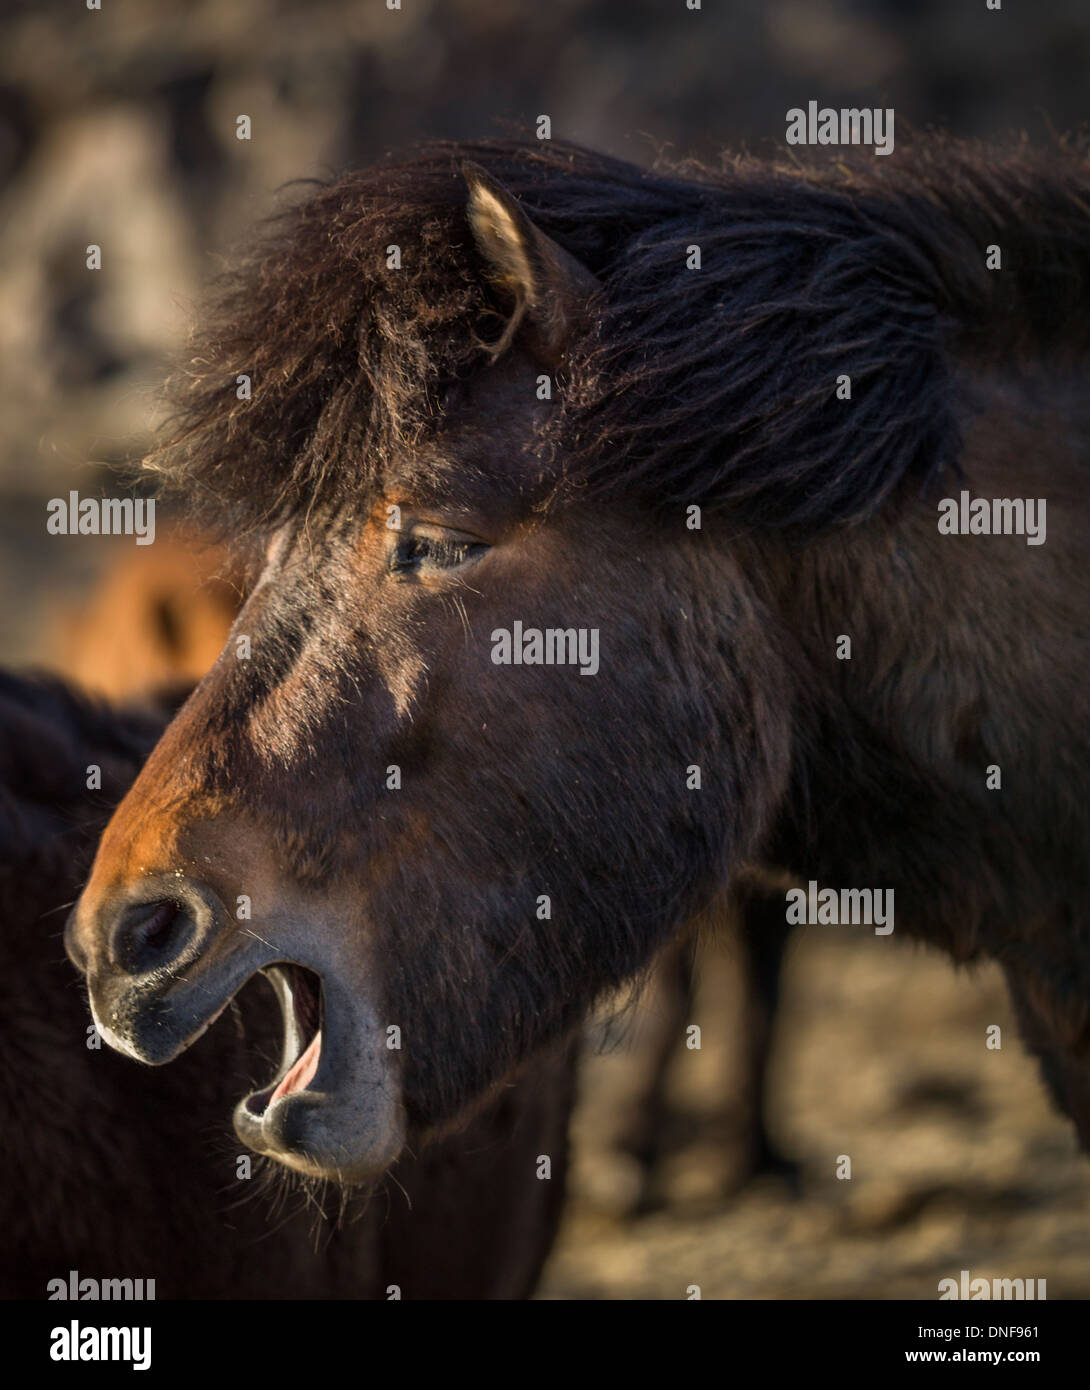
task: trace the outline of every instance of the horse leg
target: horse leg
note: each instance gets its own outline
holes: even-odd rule
[[[736,1023],[739,1040],[730,1062],[730,1077],[721,1083],[722,1103],[710,1118],[714,1131],[721,1134],[729,1190],[737,1190],[759,1175],[774,1174],[798,1185],[798,1167],[771,1139],[767,1120],[767,1076],[779,1001],[782,964],[790,927],[786,920],[783,890],[745,884],[732,906],[738,950],[739,981]],[[620,1099],[610,1147],[635,1167],[630,1207],[639,1211],[651,1205],[655,1169],[671,1145],[670,1109],[667,1084],[671,1065],[694,1018],[696,936],[691,932],[662,951],[641,1000],[641,1017],[637,1042],[639,1061],[638,1083]]]
[[[736,927],[741,975],[740,1001],[741,1073],[732,1097],[735,1125],[734,1187],[741,1187],[753,1178],[767,1173],[787,1178],[797,1187],[799,1166],[782,1152],[771,1137],[768,1126],[768,1069],[775,1033],[785,948],[792,927],[786,921],[784,891],[754,886],[743,889],[735,905]]]
[[[648,1175],[663,1155],[668,1119],[667,1080],[670,1066],[692,1016],[694,996],[694,941],[686,936],[670,944],[659,956],[647,995],[649,1006],[641,1029],[644,1066],[641,1090],[630,1098],[620,1125],[618,1147],[636,1159]]]
[[[1042,1076],[1058,1108],[1073,1121],[1081,1148],[1090,1154],[1090,1007],[1079,991],[1071,992],[1068,975],[1058,970],[1051,982],[1023,966],[1005,965],[1004,971],[1025,1048],[1038,1060]],[[1075,979],[1083,976],[1072,971]]]

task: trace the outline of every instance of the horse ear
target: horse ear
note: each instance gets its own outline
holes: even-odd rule
[[[513,303],[512,314],[500,339],[489,347],[495,357],[506,349],[520,330],[529,353],[551,369],[559,366],[572,340],[590,323],[590,303],[600,285],[593,273],[536,227],[515,198],[480,166],[467,160],[461,166],[469,191],[467,217],[477,246],[488,266],[489,278]]]

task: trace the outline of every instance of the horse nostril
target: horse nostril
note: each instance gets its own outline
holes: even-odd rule
[[[129,974],[142,974],[169,964],[176,959],[192,939],[196,929],[194,917],[187,907],[174,901],[162,900],[130,905],[123,910],[112,932],[111,954],[116,965]]]

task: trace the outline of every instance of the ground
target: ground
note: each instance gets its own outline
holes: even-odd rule
[[[764,1179],[735,1195],[722,1195],[728,1173],[712,1110],[730,1067],[731,942],[709,952],[695,1018],[702,1028],[702,1050],[679,1052],[671,1093],[682,1146],[662,1170],[662,1206],[636,1218],[619,1216],[628,1175],[603,1149],[603,1121],[632,1053],[621,1050],[590,1057],[575,1126],[575,1194],[541,1291],[542,1298],[687,1298],[695,1284],[704,1299],[938,1298],[938,1281],[968,1268],[972,1276],[1047,1279],[1047,1298],[1086,1298],[1090,1290],[1090,1162],[1079,1155],[1071,1126],[1055,1112],[1020,1041],[1001,979],[992,967],[956,970],[941,957],[906,943],[850,928],[802,928],[788,957],[782,1024],[770,1085],[775,1138],[801,1163],[801,1193],[779,1179]],[[1000,1049],[986,1048],[987,1028],[1000,1025]],[[851,1179],[835,1176],[841,1154],[851,1157]]]

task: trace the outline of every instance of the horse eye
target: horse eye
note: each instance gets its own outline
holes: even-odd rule
[[[393,571],[417,571],[429,569],[449,569],[457,567],[485,551],[488,547],[481,543],[418,532],[411,532],[399,539],[391,554],[390,567]]]

